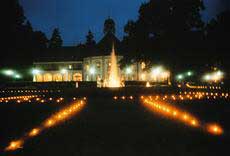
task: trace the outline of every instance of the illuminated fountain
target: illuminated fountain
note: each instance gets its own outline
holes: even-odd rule
[[[108,86],[109,87],[115,88],[116,87],[121,87],[121,84],[118,72],[118,68],[117,59],[115,53],[114,44],[112,48],[111,59],[111,65],[109,77]]]

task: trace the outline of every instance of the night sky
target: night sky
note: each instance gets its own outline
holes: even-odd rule
[[[29,19],[35,29],[36,30],[40,30],[46,33],[49,38],[54,27],[58,27],[60,29],[65,45],[75,45],[80,42],[85,42],[85,36],[89,29],[91,29],[95,35],[96,40],[98,40],[102,37],[103,25],[105,19],[110,15],[116,22],[116,27],[117,35],[120,39],[124,35],[123,28],[129,19],[137,19],[138,11],[140,4],[148,0],[19,0],[23,7],[25,12],[26,17]],[[230,8],[230,4],[229,0],[205,0],[206,10],[203,14],[203,18],[207,21],[218,13],[227,8]]]

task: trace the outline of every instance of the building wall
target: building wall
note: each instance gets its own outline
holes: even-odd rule
[[[86,81],[95,81],[108,80],[110,72],[111,60],[111,56],[94,56],[96,57],[92,57],[84,58],[83,63],[83,80]],[[117,62],[119,62],[123,57],[124,56],[117,56]],[[120,76],[121,73],[120,68],[118,71]],[[118,63],[118,67],[119,69],[119,65]]]
[[[38,62],[34,63],[34,69],[38,70],[36,71],[38,72],[34,74],[33,82],[51,82],[74,81],[81,81],[83,80],[82,71],[82,61],[70,62],[66,61],[68,62]]]
[[[38,73],[34,74],[33,82],[50,82],[57,81],[55,82],[70,81],[96,81],[102,84],[106,84],[109,79],[111,62],[111,56],[96,56],[94,57],[88,57],[83,59],[83,63],[82,61],[68,62],[70,61],[64,62],[40,62],[34,63],[34,68],[41,71]],[[170,72],[164,69],[162,69],[160,73],[152,72],[151,69],[146,69],[146,66],[144,62],[136,62],[129,66],[123,69],[120,69],[119,61],[124,57],[122,56],[117,56],[118,68],[118,73],[121,81],[145,81],[165,83],[170,83]],[[62,70],[65,69],[65,72]],[[102,86],[104,85],[99,85]]]

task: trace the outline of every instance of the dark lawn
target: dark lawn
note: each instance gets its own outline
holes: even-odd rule
[[[168,119],[160,117],[152,112],[150,112],[139,103],[139,100],[133,101],[128,100],[124,101],[119,100],[117,101],[104,97],[95,97],[88,99],[87,105],[83,111],[70,120],[56,127],[49,129],[38,136],[26,142],[23,149],[10,153],[5,153],[6,155],[13,156],[74,156],[97,155],[101,156],[136,155],[155,155],[170,156],[174,155],[178,156],[217,155],[228,155],[224,152],[228,152],[230,145],[230,126],[229,122],[230,112],[230,105],[229,101],[211,101],[187,102],[175,104],[179,107],[186,109],[204,121],[210,122],[215,121],[222,124],[225,129],[225,134],[220,137],[212,136],[202,131],[185,126],[182,124]],[[40,123],[53,112],[64,106],[61,104],[8,104],[0,104],[0,120],[1,124],[0,129],[0,148],[3,148],[11,139],[16,139],[32,128]]]

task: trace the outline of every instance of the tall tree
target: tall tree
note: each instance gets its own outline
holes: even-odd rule
[[[138,19],[135,21],[129,21],[125,27],[124,30],[126,34],[123,41],[125,43],[127,52],[135,51],[137,53],[136,56],[142,54],[140,53],[150,56],[156,60],[165,60],[165,62],[172,61],[170,56],[175,55],[175,52],[182,51],[187,51],[189,47],[194,47],[194,42],[190,40],[190,36],[197,36],[199,37],[203,35],[194,35],[193,31],[194,32],[200,31],[203,27],[204,24],[201,17],[201,12],[204,8],[203,1],[199,0],[149,0],[148,2],[144,3],[140,6]]]
[[[49,48],[58,48],[62,47],[63,41],[58,28],[55,28],[53,31],[52,36],[49,42]]]
[[[104,31],[103,29],[104,34],[110,33],[115,34],[116,30],[115,27],[115,23],[113,19],[109,17],[109,18],[105,20],[104,25]]]
[[[215,47],[221,49],[228,48],[228,51],[230,47],[228,43],[228,39],[230,35],[230,10],[228,10],[221,13],[214,19],[213,19],[208,23],[206,28],[207,32],[207,37],[209,41],[213,41],[212,47],[213,46],[217,46]]]
[[[33,55],[38,52],[37,46],[33,46],[38,44],[38,42],[41,43],[41,40],[36,39],[36,33],[34,32],[32,27],[30,23],[26,18],[24,15],[23,7],[19,4],[18,0],[3,0],[7,2],[6,9],[5,8],[7,17],[5,21],[3,26],[5,26],[3,29],[5,33],[2,35],[3,45],[2,49],[4,49],[5,53],[0,53],[0,62],[1,66],[12,66],[14,67],[19,65],[17,64],[24,65],[31,65],[34,59]],[[47,45],[43,42],[43,46],[45,47]]]
[[[208,49],[208,56],[211,58],[208,60],[212,60],[212,63],[218,63],[221,65],[219,66],[224,66],[230,70],[229,55],[230,47],[229,43],[230,29],[230,10],[228,10],[221,13],[214,19],[213,19],[207,24],[206,29],[206,45],[205,49]]]
[[[93,32],[92,34],[91,30],[89,30],[87,35],[86,38],[86,46],[91,47],[95,46],[96,45],[96,41],[95,43]]]
[[[160,35],[163,33],[176,33],[190,30],[193,28],[198,28],[196,29],[202,28],[203,24],[200,13],[204,8],[204,6],[203,1],[199,0],[188,0],[184,1],[178,0],[150,0],[148,3],[142,4],[139,10],[139,18],[137,22],[139,22],[142,27],[144,26],[148,33],[152,33],[155,35]]]

